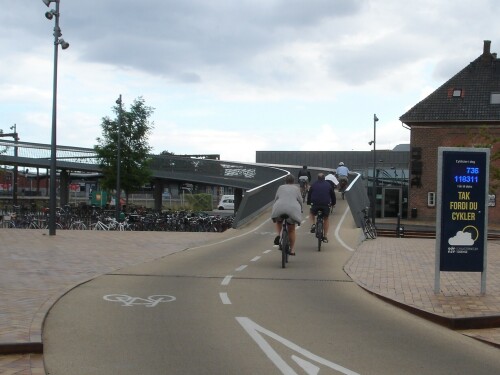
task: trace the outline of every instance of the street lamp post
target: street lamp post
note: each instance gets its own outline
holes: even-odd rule
[[[57,78],[58,56],[58,48],[60,44],[63,50],[69,48],[69,43],[65,42],[64,39],[60,38],[62,35],[59,25],[59,8],[60,0],[41,0],[48,8],[53,1],[55,4],[55,9],[45,12],[45,17],[50,20],[55,19],[54,34],[54,60],[53,83],[53,94],[52,117],[51,151],[50,168],[50,186],[49,209],[49,235],[56,235],[56,201],[57,197],[56,192],[56,158],[57,148],[56,144],[57,104]]]
[[[13,174],[13,205],[17,205],[18,203],[18,166],[19,165],[15,164]],[[14,125],[9,128],[14,131],[13,132],[13,136],[15,144],[14,149],[14,155],[17,161],[18,152],[18,148],[17,144],[19,140],[16,123]]]
[[[116,211],[115,216],[116,214],[116,220],[119,220],[120,216],[121,208],[121,176],[121,133],[122,111],[122,96],[121,93],[116,103],[118,106],[118,129],[117,152],[117,163],[116,190],[115,207]]]
[[[374,114],[373,121],[374,136],[373,137],[373,177],[372,198],[372,221],[375,226],[376,208],[376,190],[377,186],[376,167],[376,124],[379,119],[377,118],[376,114]]]

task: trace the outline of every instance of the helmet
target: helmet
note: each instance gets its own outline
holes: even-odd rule
[[[344,166],[344,162],[340,162],[339,165],[340,166]]]

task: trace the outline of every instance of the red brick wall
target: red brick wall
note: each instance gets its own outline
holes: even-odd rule
[[[409,192],[408,211],[410,216],[412,207],[417,209],[417,221],[425,221],[429,220],[434,221],[436,218],[436,207],[427,207],[427,200],[428,192],[437,192],[437,179],[438,147],[471,147],[476,144],[485,142],[481,139],[474,139],[478,132],[470,132],[470,126],[452,125],[426,125],[418,126],[414,125],[411,129],[411,147],[420,147],[422,152],[421,155],[422,164],[421,187],[410,186]],[[496,207],[489,207],[489,224],[500,224],[500,191],[490,191],[490,193],[497,194],[497,198],[498,202]],[[500,126],[493,126],[488,128],[488,133],[500,138]],[[491,155],[500,149],[500,145],[496,144],[491,152]],[[498,161],[493,164],[500,166]]]

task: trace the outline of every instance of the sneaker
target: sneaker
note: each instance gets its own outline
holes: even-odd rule
[[[310,231],[311,233],[315,233],[316,227],[314,223],[311,227]]]
[[[322,241],[322,242],[327,243],[328,243],[328,240],[326,236],[323,236]]]
[[[280,240],[280,236],[276,236],[274,240],[274,245],[279,245]]]

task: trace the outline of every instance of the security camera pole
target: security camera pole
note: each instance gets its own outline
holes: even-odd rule
[[[50,191],[49,214],[49,235],[56,235],[56,201],[57,197],[56,192],[56,162],[57,148],[56,144],[57,104],[57,78],[58,56],[58,46],[61,45],[63,50],[69,47],[69,43],[65,42],[64,39],[60,38],[62,35],[59,25],[59,6],[60,0],[41,0],[48,8],[53,1],[55,4],[55,10],[48,11],[45,15],[48,20],[55,18],[54,34],[54,62],[53,85],[53,96],[52,119],[51,151],[50,170]]]

